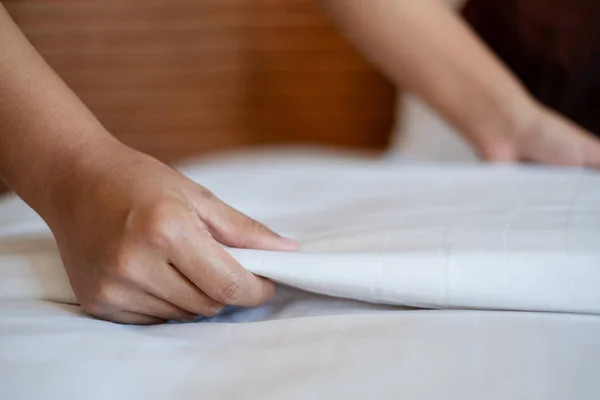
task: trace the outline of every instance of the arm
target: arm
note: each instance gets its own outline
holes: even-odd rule
[[[45,208],[57,202],[55,189],[60,192],[60,178],[68,176],[75,167],[83,162],[82,155],[90,153],[85,148],[100,147],[104,143],[116,142],[78,98],[58,77],[29,43],[0,3],[0,42],[2,49],[0,53],[0,175],[13,190],[45,217],[51,217]]]
[[[456,14],[452,9],[460,6],[461,0],[373,0],[368,2],[360,0],[320,0],[332,17],[351,40],[396,83],[418,94],[467,137],[483,157],[490,160],[507,161],[529,158],[539,161],[566,164],[599,163],[600,145],[583,131],[545,109],[532,98],[521,84]],[[573,151],[553,159],[544,152],[542,156],[538,154],[542,147],[555,146],[558,140],[563,147],[565,139]],[[583,154],[582,149],[590,145],[595,149],[593,154]],[[545,142],[544,146],[538,145],[540,140]]]
[[[273,294],[273,284],[244,270],[219,244],[268,250],[294,250],[298,245],[282,238],[222,202],[205,189],[158,161],[125,146],[112,137],[82,103],[52,71],[27,41],[0,4],[0,152],[0,176],[47,221],[55,237],[74,292],[84,309],[99,318],[126,323],[155,323],[170,319],[187,320],[199,315],[212,316],[225,305],[258,306]]]

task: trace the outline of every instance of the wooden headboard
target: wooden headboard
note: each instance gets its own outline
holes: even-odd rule
[[[311,0],[3,0],[5,5],[13,17],[39,51],[96,114],[108,129],[124,142],[166,161],[171,161],[195,154],[241,146],[278,142],[319,143],[355,147],[381,148],[386,144],[393,119],[395,89],[353,50]]]

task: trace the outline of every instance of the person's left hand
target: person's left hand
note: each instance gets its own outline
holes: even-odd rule
[[[52,206],[46,208],[44,215],[55,236],[64,265],[74,292],[83,309],[97,318],[115,322],[134,324],[151,324],[171,320],[190,320],[200,315],[211,317],[227,306],[257,307],[269,300],[275,291],[273,282],[254,275],[242,267],[222,246],[274,251],[298,251],[297,242],[281,237],[263,225],[227,205],[205,188],[153,158],[129,148],[113,140],[102,140],[81,152],[70,168],[58,168],[54,175],[57,183],[52,189],[56,193]]]
[[[535,116],[525,128],[519,131],[504,132],[500,135],[473,138],[471,142],[485,161],[504,163],[529,162],[552,165],[581,167],[600,168],[600,140],[584,129],[551,110],[541,106],[534,112]]]

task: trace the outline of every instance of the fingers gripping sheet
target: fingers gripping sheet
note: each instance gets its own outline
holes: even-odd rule
[[[325,163],[287,162],[267,163],[217,165],[183,168],[183,172],[212,190],[224,200],[281,233],[298,239],[304,246],[300,254],[228,249],[244,266],[253,272],[281,283],[321,294],[387,304],[448,309],[458,308],[600,313],[600,175],[589,171],[526,167],[462,166],[390,166],[364,161],[344,161]],[[8,197],[0,207],[0,299],[45,299],[71,302],[75,300],[51,237],[42,221],[20,201]]]

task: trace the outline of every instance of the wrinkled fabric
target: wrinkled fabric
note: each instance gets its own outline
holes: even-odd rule
[[[150,327],[133,327],[93,320],[78,307],[51,236],[43,221],[20,200],[6,197],[0,204],[0,394],[11,399],[106,399],[284,398],[555,399],[596,399],[600,394],[596,364],[600,356],[600,235],[600,175],[590,171],[541,167],[496,167],[476,165],[430,166],[391,165],[377,161],[283,157],[251,162],[242,160],[183,166],[181,171],[214,191],[217,196],[279,232],[302,241],[304,250],[296,254],[228,249],[247,269],[280,282],[277,296],[262,308],[233,310],[201,323],[172,324]]]

